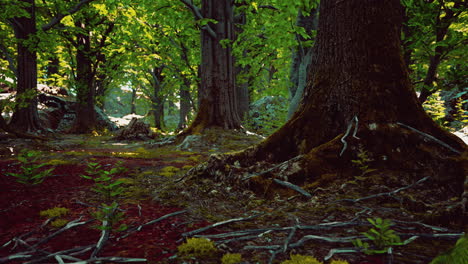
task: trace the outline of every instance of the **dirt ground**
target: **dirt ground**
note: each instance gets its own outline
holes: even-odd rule
[[[425,204],[418,202],[427,192],[415,182],[401,182],[394,174],[377,177],[380,172],[371,172],[375,177],[357,175],[355,179],[329,184],[322,188],[304,187],[313,197],[306,197],[298,193],[288,196],[253,192],[247,188],[206,179],[184,179],[184,173],[205,160],[212,154],[238,151],[259,142],[261,137],[234,133],[203,138],[203,143],[186,142],[182,149],[174,145],[159,146],[157,141],[140,141],[124,142],[112,140],[110,136],[71,135],[59,136],[46,142],[5,138],[0,139],[0,263],[64,263],[57,259],[88,260],[102,237],[101,221],[95,219],[96,213],[103,202],[102,197],[93,190],[93,181],[81,177],[89,163],[98,163],[108,170],[120,163],[128,170],[115,176],[123,180],[124,192],[115,199],[119,205],[118,211],[124,213],[119,222],[129,227],[122,231],[112,229],[102,248],[94,258],[94,262],[119,263],[124,258],[147,259],[139,263],[221,263],[221,256],[227,253],[241,253],[244,263],[279,263],[289,258],[290,254],[311,255],[322,261],[326,259],[341,259],[353,263],[426,263],[452,246],[467,228],[460,214],[445,214],[439,210],[451,205],[428,197]],[[366,239],[361,233],[372,228],[366,219],[378,217],[391,220],[396,224],[392,227],[408,245],[393,247],[391,253],[367,255],[357,251],[351,242],[357,238]],[[14,155],[22,149],[36,150],[40,153],[37,163],[46,163],[43,169],[54,168],[52,175],[37,185],[27,185],[16,182],[15,178],[5,173],[21,173],[20,164]],[[187,237],[208,237],[215,243],[217,250],[213,254],[200,257],[181,256],[177,249]],[[52,226],[39,212],[56,207],[68,208],[68,213],[60,217],[68,221],[68,228]],[[356,201],[351,200],[381,193],[382,189],[389,193]]]

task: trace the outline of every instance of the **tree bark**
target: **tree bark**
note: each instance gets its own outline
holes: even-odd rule
[[[183,77],[184,82],[181,86],[179,91],[180,103],[179,118],[179,122],[177,128],[178,130],[182,130],[186,128],[187,126],[188,120],[188,116],[190,112],[191,106],[191,101],[190,92],[189,87],[190,89],[190,84],[189,80],[185,77]]]
[[[209,25],[214,31],[216,35],[215,39],[207,30],[201,30],[202,53],[201,76],[201,86],[199,96],[200,101],[199,106],[199,110],[194,121],[185,133],[195,133],[200,132],[209,127],[221,127],[227,129],[236,129],[241,127],[241,122],[238,115],[237,104],[237,92],[235,88],[235,82],[233,58],[230,46],[224,47],[220,44],[220,40],[233,40],[234,33],[233,18],[233,10],[232,1],[228,0],[203,0],[201,11],[203,17],[214,19],[219,22],[215,24],[211,23]]]
[[[37,30],[36,25],[35,8],[35,4],[33,0],[20,0],[29,6],[23,8],[29,17],[16,17],[11,20],[17,40],[17,89],[17,101],[19,104],[15,106],[15,111],[10,122],[10,126],[25,132],[39,132],[42,128],[39,119],[37,108],[36,87],[37,89],[37,55],[35,49],[38,41],[33,38]]]
[[[90,57],[91,51],[90,35],[86,28],[85,22],[77,22],[75,26],[83,30],[77,34],[77,46],[76,61],[77,73],[76,77],[77,95],[76,118],[71,132],[78,133],[88,133],[94,130],[97,125],[97,120],[94,101],[95,98],[94,73],[92,65],[92,61]]]

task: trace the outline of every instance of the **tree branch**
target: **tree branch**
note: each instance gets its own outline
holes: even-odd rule
[[[60,13],[55,17],[48,23],[42,26],[41,28],[43,31],[47,31],[49,30],[59,23],[65,16],[73,14],[79,11],[82,7],[83,6],[95,0],[81,0],[76,6],[70,9],[64,13]]]
[[[179,0],[190,9],[194,15],[196,19],[196,20],[200,20],[204,18],[201,13],[199,8],[198,7],[194,5],[192,1],[184,0]],[[202,29],[206,30],[213,39],[216,39],[217,37],[217,36],[214,30],[208,25],[204,25],[203,27],[202,25]]]

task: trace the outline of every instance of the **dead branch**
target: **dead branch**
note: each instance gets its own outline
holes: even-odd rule
[[[311,198],[312,196],[312,195],[300,187],[296,185],[286,181],[284,181],[277,179],[273,179],[273,181],[281,185],[291,189],[307,197],[307,198]]]
[[[108,262],[129,263],[142,262],[147,262],[147,259],[143,258],[133,258],[115,257],[101,257],[97,258],[93,258],[83,261],[81,261],[73,263],[74,264],[83,264],[92,263],[97,262],[95,263]]]
[[[299,155],[291,159],[278,164],[274,166],[267,170],[261,172],[257,174],[249,175],[243,178],[242,180],[248,180],[253,177],[261,176],[268,173],[273,171],[283,166],[287,166],[290,162],[291,163],[298,161],[302,159],[304,155]]]
[[[402,187],[390,192],[380,193],[364,197],[355,199],[342,199],[334,202],[347,201],[354,203],[369,199],[378,197],[385,196],[393,197],[393,195],[401,191],[408,189],[425,181],[429,179],[431,177],[429,176],[428,176],[421,179],[414,183],[407,186]]]
[[[91,245],[83,246],[65,250],[52,253],[46,256],[41,257],[25,263],[25,264],[44,263],[42,262],[48,259],[53,258],[57,255],[63,256],[68,255],[78,255],[75,253],[83,253],[90,250],[91,248],[95,247],[95,243]]]
[[[42,244],[47,242],[51,239],[67,230],[72,228],[78,226],[84,225],[93,221],[94,221],[94,219],[83,222],[78,222],[81,220],[81,216],[79,219],[76,219],[68,223],[67,224],[67,225],[58,230],[52,234],[33,245],[33,247],[36,247]]]
[[[181,214],[187,212],[187,210],[182,210],[180,211],[175,212],[168,214],[167,214],[154,220],[148,222],[137,227],[135,227],[127,231],[128,233],[118,238],[118,240],[128,237],[132,232],[139,231],[144,227],[161,221],[167,218]]]
[[[29,254],[34,253],[34,251],[24,251],[26,252],[21,252],[16,254],[5,257],[0,258],[0,263],[5,263],[9,262],[13,260],[26,260],[34,256]]]
[[[440,140],[434,137],[433,136],[418,130],[408,125],[399,122],[395,123],[397,124],[408,129],[420,134],[421,135],[425,136],[426,138],[430,139],[435,142],[458,154],[461,154],[461,152],[457,150]]]
[[[107,241],[110,235],[110,232],[112,227],[110,221],[108,221],[115,213],[117,206],[112,207],[112,211],[107,214],[106,214],[105,218],[102,222],[102,224],[101,229],[102,227],[101,235],[96,245],[95,249],[92,253],[90,257],[94,259]]]
[[[192,235],[200,233],[212,228],[223,225],[231,223],[236,222],[242,221],[249,220],[258,216],[260,215],[258,213],[257,215],[253,215],[248,217],[238,218],[231,219],[219,222],[216,223],[199,229],[184,233],[181,235],[184,237],[192,236]]]

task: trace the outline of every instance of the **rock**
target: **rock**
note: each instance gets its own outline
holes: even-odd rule
[[[120,140],[147,140],[154,139],[155,137],[154,133],[150,130],[150,126],[142,121],[136,118],[132,118],[132,119],[129,124],[125,127],[124,127],[117,131],[116,136],[113,138]]]

